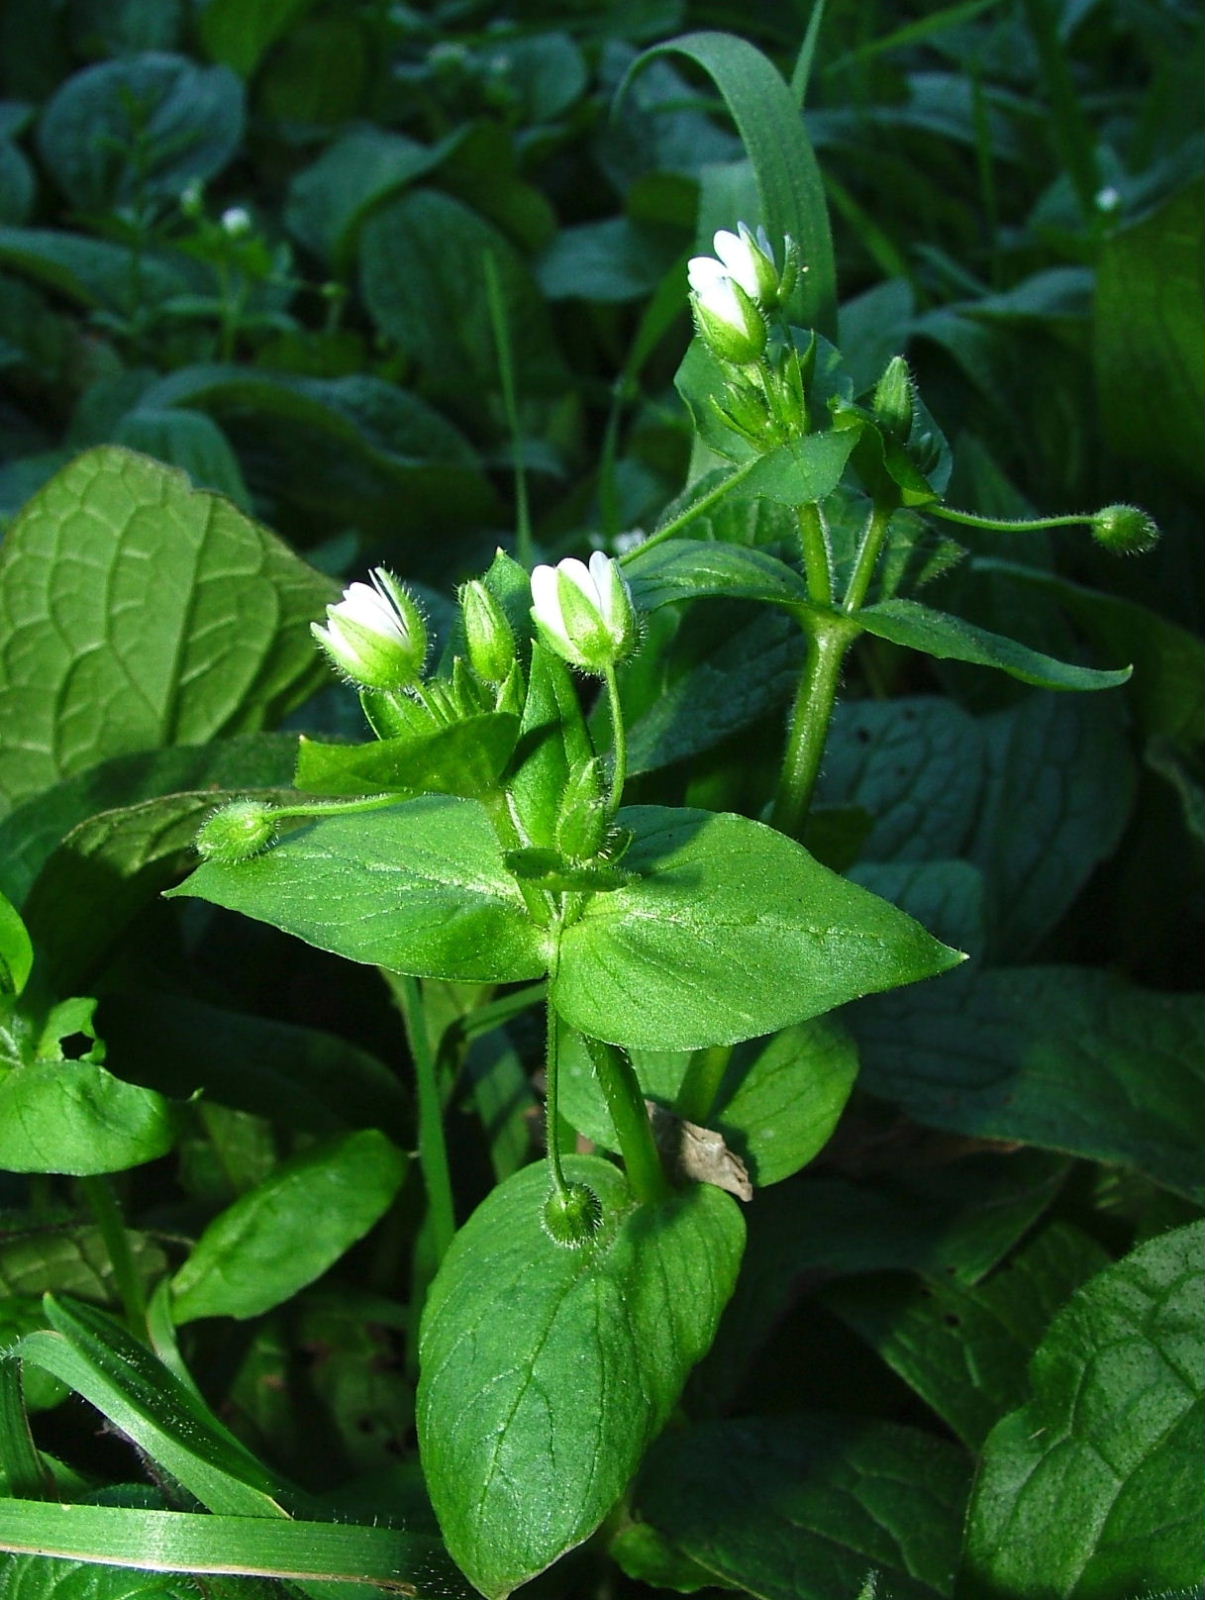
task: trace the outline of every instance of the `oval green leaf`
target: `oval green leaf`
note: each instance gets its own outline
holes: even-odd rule
[[[366,1129],[315,1145],[281,1166],[262,1183],[240,1197],[209,1224],[173,1281],[173,1318],[177,1324],[215,1314],[247,1319],[270,1309],[319,1277],[378,1221],[391,1202],[404,1176],[406,1159],[385,1135],[374,1129]]]
[[[541,1216],[549,1182],[543,1165],[525,1168],[495,1190],[458,1234],[432,1287],[422,1326],[417,1427],[428,1486],[449,1551],[483,1594],[498,1600],[589,1536],[616,1501],[675,1404],[690,1369],[710,1345],[721,1310],[732,1292],[743,1245],[744,1225],[732,1197],[702,1186],[655,1208],[636,1206],[618,1169],[596,1158],[573,1158],[565,1163],[569,1179],[591,1185],[603,1202],[603,1224],[595,1239],[580,1251],[557,1246],[543,1230]]]

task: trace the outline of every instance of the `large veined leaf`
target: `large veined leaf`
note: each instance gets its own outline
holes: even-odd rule
[[[950,1594],[969,1474],[968,1459],[952,1444],[916,1430],[868,1418],[805,1412],[788,1418],[729,1420],[701,1425],[665,1438],[652,1453],[637,1487],[637,1502],[652,1525],[721,1583],[766,1600],[855,1600],[871,1571],[885,1580],[882,1593],[894,1600],[926,1600]]]
[[[446,796],[427,796],[365,815],[326,817],[289,836],[258,857],[235,865],[206,862],[171,894],[194,895],[270,923],[314,945],[355,960],[410,974],[488,982],[542,977],[547,965],[542,932],[531,922],[515,882],[504,870],[500,848],[484,809],[477,802]]]
[[[577,1251],[555,1244],[541,1225],[549,1179],[542,1166],[525,1168],[495,1190],[457,1236],[431,1289],[422,1328],[418,1423],[424,1470],[448,1549],[481,1592],[498,1600],[590,1535],[615,1502],[669,1415],[692,1365],[705,1353],[735,1280],[745,1232],[735,1200],[705,1185],[655,1207],[635,1207],[620,1172],[598,1158],[571,1158],[565,1165],[570,1181],[589,1183],[603,1204],[602,1226],[592,1241]]]
[[[855,997],[936,975],[962,959],[895,907],[831,872],[783,834],[743,817],[685,809],[636,807],[620,811],[619,821],[636,835],[623,867],[641,875],[629,886],[592,899],[581,918],[565,930],[550,996],[559,1013],[576,1029],[609,1042],[650,1049],[693,1049],[760,1036],[831,1009]]]
[[[222,498],[192,490],[183,474],[116,447],[102,447],[81,456],[43,488],[10,528],[0,555],[0,715],[7,733],[0,754],[0,801],[9,805],[107,757],[168,744],[202,742],[221,735],[253,731],[287,711],[324,677],[307,628],[335,587],[291,554],[282,543]]]
[[[998,1423],[988,1438],[969,1516],[965,1558],[956,1593],[960,1600],[1043,1600],[1054,1594],[1070,1600],[1105,1600],[1166,1590],[1197,1593],[1205,1577],[1205,1484],[1200,1471],[1200,1440],[1205,1398],[1201,1359],[1205,1327],[1200,1289],[1200,1266],[1205,1227],[1198,1222],[1149,1241],[1089,1282],[1055,1319],[1030,1365],[1030,1402]]]

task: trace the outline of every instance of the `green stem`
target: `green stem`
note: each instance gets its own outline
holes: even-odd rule
[[[554,1191],[562,1200],[568,1196],[569,1188],[562,1162],[559,1104],[560,1022],[550,997],[546,1002],[545,1110],[546,1149],[550,1175]],[[549,990],[555,980],[559,963],[559,925],[556,930],[557,936],[548,978]]]
[[[849,625],[832,618],[811,620],[806,659],[793,709],[778,790],[770,820],[772,826],[797,839],[802,830],[821,765],[844,655],[856,634]]]
[[[616,1132],[630,1187],[637,1200],[645,1204],[656,1204],[670,1198],[672,1191],[657,1149],[642,1091],[630,1062],[622,1050],[584,1034],[584,1041],[593,1064]]]
[[[418,1156],[426,1191],[436,1265],[442,1261],[456,1231],[454,1204],[435,1054],[431,1046],[421,985],[418,979],[409,975],[392,978],[391,982],[399,1000],[416,1075],[418,1124]]]
[[[627,743],[616,673],[614,665],[609,663],[604,670],[604,679],[608,695],[612,736],[612,766],[611,787],[608,805],[610,814],[613,818],[619,807],[626,778],[627,760]]]
[[[481,800],[490,818],[503,852],[522,849],[525,842],[511,813],[508,796],[504,790],[496,789],[482,795]],[[549,896],[522,879],[515,879],[516,883],[528,912],[537,926],[547,929],[553,914]]]
[[[942,505],[929,505],[924,507],[925,514],[966,526],[1001,532],[1024,532],[1074,526],[1091,526],[1094,520],[1091,515],[1071,514],[1031,519],[998,519],[961,511]]]
[[[103,1176],[81,1177],[81,1187],[105,1245],[128,1327],[137,1338],[145,1342],[148,1338],[146,1297],[143,1283],[134,1261],[123,1217],[110,1179]]]
[[[394,791],[373,796],[342,800],[325,800],[306,805],[297,804],[285,806],[269,804],[268,808],[271,818],[319,818],[328,814],[345,814],[371,811],[398,804],[404,797]]]
[[[704,514],[745,478],[760,461],[761,457],[755,457],[736,468],[727,478],[642,542],[633,550],[620,558],[621,565],[628,560],[673,537],[694,519]]]
[[[832,603],[833,595],[830,543],[823,513],[818,503],[810,502],[797,507],[797,512],[804,566],[810,598],[817,604],[827,605]]]
[[[691,1058],[675,1101],[675,1114],[684,1119],[704,1126],[712,1111],[723,1079],[732,1055],[731,1046],[715,1046],[694,1052]]]
[[[875,503],[864,530],[842,606],[846,614],[854,612],[863,604],[881,553],[894,507],[883,503]]]

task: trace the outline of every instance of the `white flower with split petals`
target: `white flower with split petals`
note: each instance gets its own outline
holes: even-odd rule
[[[576,558],[565,558],[556,566],[538,565],[531,574],[532,617],[542,640],[566,662],[587,671],[601,673],[629,654],[637,642],[637,621],[630,591],[617,562],[598,551],[591,556],[588,566]]]
[[[739,366],[757,361],[764,351],[767,339],[767,323],[752,297],[720,262],[711,257],[701,256],[689,260],[688,271],[692,306],[700,335],[718,357]]]
[[[339,602],[326,608],[327,625],[311,624],[311,631],[335,667],[361,688],[383,691],[401,691],[413,685],[421,675],[427,648],[427,629],[417,602],[397,579],[380,567],[370,573],[371,584],[352,582]]]

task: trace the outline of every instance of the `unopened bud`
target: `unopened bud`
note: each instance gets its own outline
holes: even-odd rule
[[[718,261],[710,257],[695,257],[688,264],[692,306],[699,335],[718,358],[737,365],[748,365],[759,360],[766,348],[768,332],[764,316],[751,296]]]
[[[538,565],[531,574],[532,616],[542,640],[565,661],[584,670],[601,673],[631,653],[638,640],[638,625],[630,592],[617,562],[596,551],[587,565],[575,558],[565,558],[556,566]]]
[[[888,364],[875,388],[872,405],[874,416],[885,434],[902,444],[907,442],[913,425],[912,382],[907,362],[900,356],[896,356]]]
[[[505,681],[516,660],[516,647],[514,633],[499,601],[481,580],[472,580],[463,586],[460,597],[470,666],[481,678],[490,684],[500,684]]]
[[[563,794],[555,834],[556,848],[570,861],[579,862],[588,861],[598,855],[606,838],[609,820],[606,805],[601,758],[595,757],[577,768],[570,777]]]
[[[1159,529],[1152,517],[1138,507],[1125,504],[1113,504],[1095,513],[1091,524],[1093,535],[1104,547],[1117,554],[1132,555],[1147,553],[1155,547],[1159,538]]]
[[[246,799],[232,802],[211,814],[198,831],[195,842],[198,852],[207,860],[224,865],[234,865],[250,859],[268,848],[276,838],[276,827],[272,807],[261,801]]]

